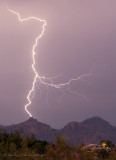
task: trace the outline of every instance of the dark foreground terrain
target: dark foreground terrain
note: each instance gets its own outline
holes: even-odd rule
[[[20,134],[20,131],[16,131],[8,133],[2,129],[0,131],[0,160],[100,160],[104,159],[109,160],[116,160],[116,148],[112,142],[108,140],[109,141],[101,141],[102,145],[92,144],[86,145],[82,144],[75,146],[68,145],[65,140],[66,140],[65,137],[58,137],[56,138],[56,142],[55,144],[49,143],[46,141],[42,141],[38,140],[32,135],[30,136],[22,135],[22,131]],[[105,145],[105,146],[103,145],[104,143]]]

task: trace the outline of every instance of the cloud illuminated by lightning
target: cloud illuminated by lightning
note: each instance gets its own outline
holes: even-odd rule
[[[60,90],[58,91],[62,91],[63,95],[64,95],[64,91],[62,90],[64,87],[68,87],[67,88],[70,93],[77,94],[82,96],[86,96],[85,95],[72,90],[71,90],[70,86],[71,82],[81,80],[83,80],[84,77],[87,77],[91,75],[93,70],[93,67],[92,70],[87,74],[85,74],[80,76],[76,78],[71,79],[67,82],[65,83],[55,84],[53,80],[55,78],[57,78],[57,75],[56,77],[48,78],[49,77],[39,75],[39,74],[36,69],[35,66],[36,60],[35,62],[35,57],[36,53],[35,50],[38,44],[39,39],[41,39],[44,34],[46,25],[46,20],[43,20],[36,17],[21,18],[20,14],[19,13],[12,10],[8,8],[7,7],[8,11],[9,11],[17,16],[19,21],[21,22],[28,21],[32,19],[36,20],[37,21],[42,22],[42,30],[41,34],[36,37],[35,42],[32,47],[32,69],[34,73],[34,79],[32,85],[32,87],[29,92],[27,96],[27,100],[28,100],[27,104],[25,106],[25,110],[31,118],[32,116],[33,115],[29,112],[28,107],[32,102],[31,100],[35,92],[35,86],[37,82],[37,79],[39,79],[40,83],[45,85],[48,86],[53,87]]]

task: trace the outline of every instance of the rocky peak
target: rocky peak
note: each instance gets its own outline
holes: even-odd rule
[[[82,122],[82,124],[89,125],[101,125],[99,124],[104,125],[110,125],[108,122],[101,118],[97,116],[95,117],[89,118]]]

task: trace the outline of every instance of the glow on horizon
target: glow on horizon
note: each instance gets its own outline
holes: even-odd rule
[[[28,106],[32,103],[31,98],[32,95],[34,95],[35,89],[35,85],[37,81],[38,78],[40,82],[40,83],[48,86],[53,87],[57,89],[61,89],[66,86],[67,86],[68,91],[74,94],[80,95],[85,97],[85,95],[72,90],[71,91],[70,85],[72,81],[76,81],[81,80],[85,77],[86,77],[90,76],[93,70],[93,66],[90,72],[77,77],[78,78],[73,78],[68,81],[69,82],[64,83],[56,84],[53,82],[53,78],[49,78],[44,76],[39,75],[39,74],[36,70],[35,65],[36,61],[35,60],[35,54],[36,56],[35,48],[37,47],[39,39],[41,39],[43,37],[45,30],[46,24],[47,26],[46,20],[38,19],[40,18],[34,17],[22,18],[21,17],[19,13],[10,9],[7,6],[8,11],[9,11],[14,14],[17,15],[18,18],[20,22],[28,21],[29,20],[33,19],[43,23],[42,27],[42,31],[41,34],[36,37],[35,42],[32,47],[32,69],[35,75],[34,76],[34,81],[33,79],[32,87],[29,91],[28,96],[27,94],[27,99],[28,101],[24,108],[25,108],[25,110],[30,117],[33,117],[31,113],[28,110]],[[58,78],[56,77],[58,76],[54,77],[54,78]]]

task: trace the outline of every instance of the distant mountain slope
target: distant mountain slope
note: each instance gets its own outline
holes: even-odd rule
[[[36,138],[42,140],[52,141],[55,139],[53,138],[55,134],[54,128],[53,130],[49,125],[39,122],[35,119],[33,119],[32,117],[27,120],[21,123],[15,125],[7,126],[4,128],[9,132],[17,130],[23,130],[24,134],[28,136],[31,136],[29,135],[34,134]]]
[[[69,143],[71,143],[75,145],[78,144],[82,143],[86,144],[91,143],[97,143],[99,144],[101,140],[108,140],[108,139],[112,141],[112,142],[116,144],[116,127],[114,127],[111,125],[106,121],[99,117],[92,117],[94,118],[90,118],[80,123],[75,122],[71,122],[66,125],[61,131],[67,138]]]
[[[50,126],[43,123],[37,121],[36,119],[30,118],[26,121],[15,125],[7,126],[0,126],[0,128],[4,128],[9,132],[14,131],[18,129],[22,129],[24,132],[24,134],[29,135],[34,134],[36,138],[42,140],[46,140],[50,142],[55,142],[56,135],[57,136],[63,135],[66,136],[66,139],[69,144],[76,145],[82,143],[86,144],[93,143],[98,143],[98,145],[101,140],[110,140],[114,143],[116,144],[116,127],[115,127],[111,125],[106,121],[99,117],[92,117],[80,123],[76,122],[71,122],[64,126],[64,128],[57,130],[56,129],[52,129]]]

